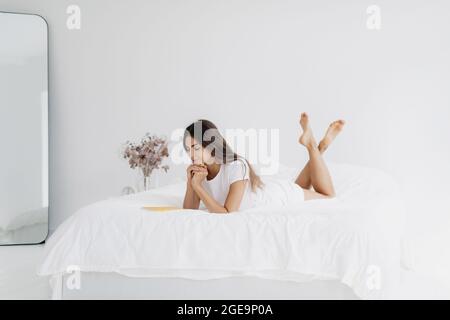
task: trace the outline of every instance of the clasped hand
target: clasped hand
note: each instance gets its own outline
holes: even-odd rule
[[[189,183],[193,186],[200,185],[206,178],[208,174],[208,172],[205,166],[195,164],[191,164],[187,169],[187,173],[188,183]]]

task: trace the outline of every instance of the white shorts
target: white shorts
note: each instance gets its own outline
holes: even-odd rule
[[[263,188],[258,190],[256,194],[256,206],[265,206],[269,205],[280,206],[284,206],[292,204],[296,204],[304,202],[305,200],[304,190],[298,185],[293,181],[281,178],[263,177],[262,180],[264,184]]]

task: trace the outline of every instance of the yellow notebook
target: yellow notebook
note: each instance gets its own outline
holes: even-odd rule
[[[142,207],[144,209],[155,212],[162,212],[175,211],[182,210],[182,208],[173,206],[153,206],[147,205]]]

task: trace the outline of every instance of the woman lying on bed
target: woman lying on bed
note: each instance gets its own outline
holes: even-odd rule
[[[345,121],[339,120],[334,122],[330,125],[324,138],[317,145],[309,124],[309,119],[307,113],[301,113],[300,123],[303,132],[299,139],[299,143],[306,147],[309,155],[309,160],[294,182],[289,180],[270,178],[264,178],[264,181],[257,175],[246,159],[234,153],[213,123],[207,120],[199,120],[193,123],[186,128],[183,141],[185,150],[189,153],[193,163],[187,169],[187,188],[183,205],[184,209],[198,209],[201,200],[210,213],[225,213],[252,208],[258,206],[293,204],[307,200],[332,198],[336,195],[329,172],[323,159],[322,154],[342,129]]]

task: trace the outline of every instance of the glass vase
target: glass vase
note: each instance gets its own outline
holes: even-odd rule
[[[143,191],[149,191],[151,188],[151,183],[150,176],[144,176],[143,179]]]

